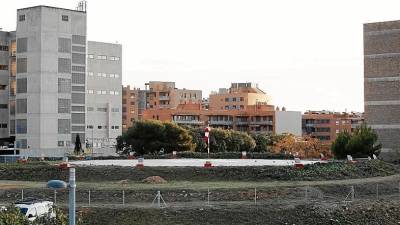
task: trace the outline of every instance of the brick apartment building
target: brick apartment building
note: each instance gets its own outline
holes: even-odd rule
[[[131,127],[133,122],[142,119],[142,116],[143,112],[146,108],[146,95],[147,91],[146,90],[142,90],[138,88],[134,88],[132,89],[129,85],[125,87],[123,87],[122,96],[122,127],[123,131],[127,131],[127,128]]]
[[[145,84],[147,92],[146,95],[146,108],[149,109],[172,108],[176,108],[180,104],[195,103],[200,104],[202,101],[202,90],[197,90],[179,89],[175,87],[175,82],[150,81],[150,82]]]
[[[382,22],[364,24],[364,98],[365,116],[367,124],[371,126],[378,134],[379,141],[382,145],[382,150],[380,156],[385,159],[392,160],[399,158],[400,144],[400,79],[400,21],[388,21]]]
[[[160,108],[156,109],[152,108],[145,110],[143,114],[143,119],[152,119],[164,121],[172,121],[179,124],[200,127],[208,126],[250,132],[277,133],[291,133],[301,136],[301,112],[276,111],[274,105],[268,105],[269,97],[254,84],[250,83],[233,83],[229,90],[220,91],[211,95],[209,101],[209,110],[205,109],[204,104],[198,103],[192,103],[180,104],[176,107],[172,108]]]
[[[317,138],[326,144],[331,144],[336,138],[339,133],[346,131],[350,133],[358,126],[362,124],[364,120],[362,113],[344,113],[325,111],[308,111],[303,114],[302,119],[302,128],[304,136],[309,136]]]

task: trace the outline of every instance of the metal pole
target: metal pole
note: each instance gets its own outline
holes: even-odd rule
[[[207,204],[210,205],[210,192],[208,187],[207,198]]]
[[[54,204],[57,204],[57,192],[58,191],[54,190]]]
[[[22,188],[21,193],[21,200],[25,199],[24,198],[24,190]]]
[[[122,191],[122,201],[123,199],[122,204],[125,205],[125,193],[123,189]]]
[[[352,203],[354,201],[355,191],[354,186],[351,186],[351,197]]]
[[[76,189],[75,176],[75,168],[70,168],[69,173],[70,173],[69,180],[69,225],[75,225],[75,193]]]
[[[160,208],[161,207],[160,203],[160,199],[161,195],[159,190],[157,193],[157,199],[158,207]]]
[[[257,202],[257,191],[255,187],[254,192],[254,203],[256,206]]]
[[[89,208],[91,204],[91,192],[89,189],[88,194],[88,198]]]

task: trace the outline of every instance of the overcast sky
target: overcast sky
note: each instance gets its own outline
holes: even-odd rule
[[[260,0],[120,0],[88,0],[88,40],[115,42],[123,44],[123,84],[142,88],[145,82],[152,80],[175,81],[178,88],[203,89],[203,96],[207,96],[210,91],[229,86],[231,82],[255,82],[272,97],[273,104],[293,110],[310,110],[363,111],[363,44],[362,23],[400,19],[400,0],[366,0],[360,1],[338,0],[327,1],[319,0],[279,0],[274,1]],[[15,30],[16,22],[16,9],[37,5],[45,5],[75,9],[78,0],[13,0],[3,2],[1,7],[0,26],[5,30]]]

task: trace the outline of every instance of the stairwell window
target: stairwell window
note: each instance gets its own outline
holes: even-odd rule
[[[69,19],[67,15],[62,15],[62,21],[69,21]]]

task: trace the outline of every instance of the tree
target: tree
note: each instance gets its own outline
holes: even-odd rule
[[[337,158],[345,158],[347,154],[358,157],[362,157],[371,156],[372,154],[379,155],[381,146],[378,142],[378,137],[376,133],[371,129],[373,128],[366,126],[368,125],[364,123],[357,128],[351,135],[346,132],[340,133],[337,138],[333,143],[331,149]]]
[[[7,210],[4,210],[0,211],[0,224],[3,225],[28,225],[30,224],[26,217],[21,213],[20,214],[20,210],[12,206],[10,207],[8,207]]]
[[[251,136],[244,132],[237,131],[231,130],[226,130],[218,128],[212,128],[210,134],[210,147],[212,152],[235,152],[246,151],[250,152],[255,148],[256,144],[254,140]]]
[[[187,127],[183,126],[183,128],[187,129],[189,132],[192,138],[192,141],[195,146],[195,147],[194,151],[199,152],[207,152],[207,144],[204,138],[205,133],[203,128],[199,128]]]
[[[306,136],[304,137],[297,137],[292,134],[283,134],[274,138],[274,144],[273,149],[275,153],[299,155],[300,157],[311,158],[319,158],[321,153],[325,155],[329,156],[330,152],[328,147],[323,145],[319,139],[314,138]]]
[[[138,121],[134,123],[132,127],[129,128],[125,135],[122,136],[122,140],[128,145],[132,146],[133,150],[142,155],[143,154],[154,153],[159,151],[163,148],[165,153],[170,153],[173,151],[189,151],[194,150],[195,146],[192,141],[192,137],[189,132],[189,131],[173,123],[169,122],[164,122],[153,120],[148,120],[144,121]]]
[[[337,157],[335,158],[345,158],[348,153],[346,147],[347,149],[347,144],[349,143],[351,136],[347,131],[345,131],[339,133],[335,141],[332,143],[331,148],[332,153]]]
[[[256,145],[253,151],[256,152],[270,152],[272,151],[273,141],[272,135],[266,134],[252,134],[252,137],[255,141]]]
[[[74,153],[77,155],[81,153],[82,148],[80,139],[79,134],[77,134],[75,142]]]

